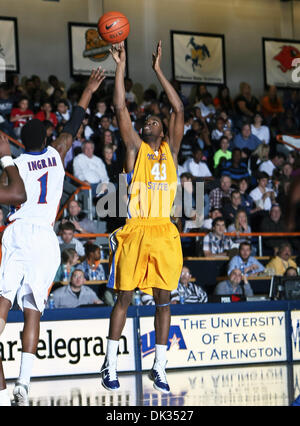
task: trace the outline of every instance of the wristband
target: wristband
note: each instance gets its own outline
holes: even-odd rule
[[[10,156],[5,156],[3,157],[2,157],[0,161],[1,163],[1,165],[3,169],[10,166],[15,166],[15,164],[12,157]]]

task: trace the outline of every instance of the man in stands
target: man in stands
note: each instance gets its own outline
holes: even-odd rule
[[[214,293],[216,295],[241,295],[245,297],[249,297],[253,296],[253,291],[250,285],[247,280],[246,275],[241,274],[243,273],[238,268],[232,270],[227,279],[217,284]]]
[[[248,242],[241,242],[239,249],[239,254],[233,257],[230,261],[228,267],[228,276],[235,269],[239,269],[243,275],[247,276],[252,275],[256,275],[265,270],[264,266],[253,256],[251,256],[251,244]]]
[[[234,244],[232,240],[228,237],[224,235],[225,231],[226,231],[224,218],[220,217],[214,220],[212,226],[212,231],[204,237],[203,244],[204,257],[223,257],[228,255],[231,250],[238,248],[238,245]]]

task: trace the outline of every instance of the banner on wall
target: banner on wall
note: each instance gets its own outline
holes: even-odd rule
[[[299,361],[300,359],[300,311],[298,310],[294,310],[296,311],[291,311],[291,316],[292,328],[291,339],[292,343],[293,359],[295,361]]]
[[[97,319],[41,322],[40,338],[37,350],[37,358],[34,364],[33,377],[99,373],[101,367],[104,360],[106,348],[106,339],[109,326],[109,318]],[[20,364],[21,352],[21,334],[23,327],[23,323],[8,323],[1,337],[0,348],[0,355],[3,361],[4,369],[6,378],[9,379],[18,377]],[[119,346],[118,367],[118,371],[135,371],[134,329],[132,318],[128,318],[121,337]]]
[[[101,39],[97,29],[97,24],[89,23],[84,23],[68,22],[70,61],[70,69],[72,77],[79,75],[90,75],[91,71],[97,67],[101,66],[105,71],[106,77],[114,77],[115,75],[116,64],[109,51],[111,44]],[[127,55],[127,42],[125,39],[125,49]],[[126,61],[126,75],[128,75],[128,66]]]
[[[169,336],[167,357],[168,361],[168,368],[210,366],[287,361],[286,345],[285,320],[285,312],[273,312],[225,313],[220,314],[177,316],[172,316]],[[152,369],[155,349],[155,332],[153,326],[153,318],[140,317],[142,370]]]
[[[300,40],[276,39],[262,38],[263,46],[263,58],[264,72],[265,86],[274,85],[279,88],[299,88],[299,69],[298,69],[300,61]]]
[[[199,33],[178,31],[171,31],[172,58],[173,78],[180,82],[189,83],[218,84],[226,84],[225,65],[225,50],[224,35],[216,34]]]
[[[19,62],[18,41],[17,18],[13,17],[4,17],[0,16],[0,83],[5,81],[5,72],[19,72]]]

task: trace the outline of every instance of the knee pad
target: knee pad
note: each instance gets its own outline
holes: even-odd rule
[[[169,306],[170,305],[170,301],[169,303],[163,304],[157,304],[155,305],[157,308]]]

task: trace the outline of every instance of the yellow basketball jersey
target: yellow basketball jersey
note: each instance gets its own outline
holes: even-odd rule
[[[150,146],[143,141],[139,150],[134,168],[132,172],[127,174],[128,192],[128,218],[142,218],[169,217],[176,193],[177,187],[177,173],[170,148],[167,142],[162,142],[158,151],[154,152]]]

